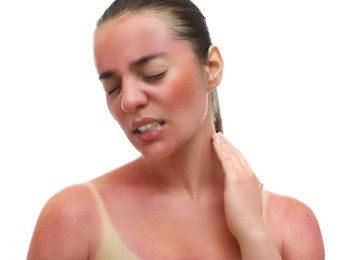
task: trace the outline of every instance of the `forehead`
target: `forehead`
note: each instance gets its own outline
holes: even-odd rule
[[[103,24],[96,30],[96,37],[100,34],[109,33],[118,33],[128,31],[139,33],[142,32],[149,33],[153,29],[159,30],[161,32],[165,31],[170,34],[172,31],[168,24],[167,20],[163,19],[162,16],[155,15],[152,13],[147,12],[145,13],[133,13],[125,14],[117,18],[108,20]]]
[[[115,55],[119,59],[131,60],[139,58],[143,55],[149,55],[150,53],[157,52],[171,53],[175,51],[181,51],[189,47],[188,42],[179,40],[175,37],[172,29],[164,19],[150,14],[131,14],[106,22],[100,26],[95,33],[94,38],[94,48],[96,63],[101,60],[106,60],[109,55]]]

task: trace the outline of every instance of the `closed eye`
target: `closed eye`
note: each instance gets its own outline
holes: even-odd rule
[[[121,89],[121,85],[118,86],[113,88],[109,91],[106,91],[106,94],[109,96],[113,94],[114,93],[118,93]]]
[[[162,79],[166,74],[167,72],[165,71],[154,75],[148,76],[143,76],[143,78],[145,81],[152,82]]]

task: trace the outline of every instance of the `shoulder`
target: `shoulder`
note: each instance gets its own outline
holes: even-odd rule
[[[310,207],[301,201],[295,198],[266,191],[264,191],[266,203],[266,210],[265,212],[267,221],[272,229],[273,233],[278,234],[282,243],[282,247],[284,259],[303,259],[307,260],[309,259],[318,260],[324,259],[324,248],[323,241],[319,225],[316,217]]]
[[[94,211],[89,210],[95,206],[91,193],[88,187],[84,184],[77,184],[65,188],[60,191],[51,197],[46,204],[41,212],[41,216],[44,218],[49,217],[49,221],[55,220],[56,228],[62,228],[69,225],[74,226],[75,222],[82,224],[86,221],[87,218],[82,219],[78,218],[82,216],[92,217]]]
[[[92,246],[92,242],[90,238],[97,237],[97,229],[96,222],[97,214],[96,206],[90,191],[84,184],[77,184],[65,188],[54,195],[49,199],[43,208],[36,224],[29,250],[28,259],[88,259]],[[91,232],[94,233],[92,237]]]

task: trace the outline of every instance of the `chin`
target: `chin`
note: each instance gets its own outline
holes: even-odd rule
[[[165,158],[169,156],[171,154],[166,151],[167,150],[163,151],[149,151],[145,149],[144,151],[142,150],[138,150],[144,158],[145,158],[149,160],[155,161],[156,160],[160,160]]]
[[[173,153],[174,149],[171,147],[166,147],[168,146],[161,144],[163,143],[154,143],[150,144],[146,144],[144,147],[140,145],[139,148],[136,144],[135,147],[142,156],[149,160],[158,160],[163,159],[169,156]]]

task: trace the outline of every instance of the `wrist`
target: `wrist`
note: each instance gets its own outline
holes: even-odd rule
[[[282,258],[279,251],[277,246],[274,242],[267,230],[259,228],[260,229],[253,229],[237,234],[236,238],[238,242],[241,249],[242,260],[268,260],[266,259],[275,260],[281,260]]]

